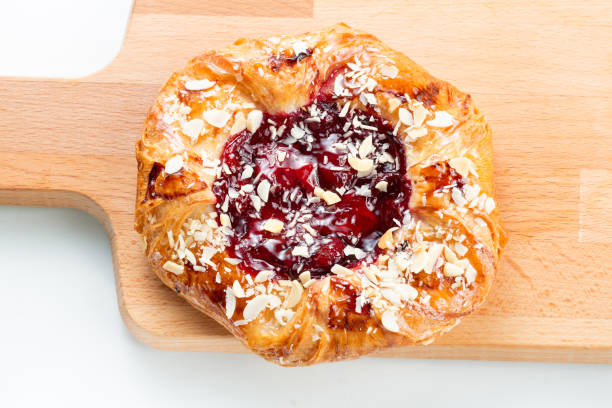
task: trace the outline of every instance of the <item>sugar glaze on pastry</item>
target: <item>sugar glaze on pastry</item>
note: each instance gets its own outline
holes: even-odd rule
[[[372,36],[340,24],[326,30],[295,36],[279,36],[261,40],[243,39],[226,48],[196,57],[167,81],[148,115],[142,137],[137,143],[138,179],[135,228],[142,235],[149,264],[162,281],[198,309],[217,320],[254,352],[278,364],[290,366],[353,358],[384,348],[429,342],[451,328],[483,302],[489,290],[505,239],[494,197],[491,130],[469,96],[430,75],[404,55],[388,47]]]

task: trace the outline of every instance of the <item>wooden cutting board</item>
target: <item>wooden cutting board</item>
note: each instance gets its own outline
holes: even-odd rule
[[[133,334],[148,345],[164,349],[241,352],[246,349],[212,320],[191,308],[163,285],[147,268],[133,224],[136,167],[134,144],[139,137],[145,115],[163,81],[190,58],[206,50],[223,46],[240,37],[304,32],[342,22],[370,32],[417,61],[438,76],[471,93],[494,129],[495,169],[499,205],[510,239],[492,292],[483,308],[432,345],[383,351],[384,356],[588,362],[612,362],[612,56],[612,6],[609,1],[516,1],[511,4],[475,0],[431,2],[312,0],[227,0],[136,0],[123,49],[109,66],[89,77],[72,80],[0,78],[0,204],[69,206],[85,210],[98,218],[111,236],[118,296],[122,317]]]

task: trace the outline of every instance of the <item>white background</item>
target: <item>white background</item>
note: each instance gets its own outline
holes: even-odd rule
[[[612,366],[466,361],[450,361],[365,358],[358,361],[330,364],[298,369],[285,369],[274,366],[252,355],[172,352],[151,349],[132,338],[120,319],[116,302],[109,242],[101,226],[88,215],[74,210],[33,208],[0,207],[0,257],[2,261],[0,295],[0,407],[39,406],[52,407],[169,406],[177,407],[234,406],[298,407],[327,406],[341,407],[368,406],[456,406],[485,407],[526,406],[612,406]],[[53,76],[81,76],[101,69],[118,53],[132,4],[127,0],[1,0],[0,5],[0,75]]]

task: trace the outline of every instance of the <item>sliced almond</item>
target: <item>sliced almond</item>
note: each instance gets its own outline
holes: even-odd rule
[[[249,178],[253,175],[254,171],[253,167],[249,165],[247,165],[245,166],[240,178],[241,180],[245,180]]]
[[[393,232],[399,229],[397,228],[399,227],[393,227],[389,229],[388,229],[380,238],[378,242],[378,247],[382,249],[389,249],[393,248],[394,244]]]
[[[455,252],[461,257],[465,256],[466,252],[467,254],[468,249],[466,246],[460,243],[456,243],[455,246]]]
[[[475,166],[473,162],[469,158],[463,157],[456,157],[458,158],[453,158],[449,160],[449,165],[459,173],[463,178],[467,178],[470,173],[476,175]]]
[[[445,245],[444,248],[444,255],[447,261],[450,262],[456,262],[458,259],[456,255],[453,251],[452,249]]]
[[[238,281],[236,279],[233,283],[232,287],[232,291],[236,297],[237,298],[243,298],[245,297],[245,293],[242,287]]]
[[[393,288],[395,292],[399,295],[401,300],[403,301],[412,300],[416,299],[418,296],[418,290],[410,285],[406,284],[398,284],[393,287]]]
[[[269,306],[272,308],[278,307],[281,303],[277,296],[273,295],[258,295],[249,301],[248,301],[243,311],[243,318],[247,321],[251,321],[255,319],[265,308]]]
[[[306,258],[310,256],[309,255],[308,248],[305,246],[295,246],[292,250],[292,255],[294,256],[298,256]]]
[[[227,214],[223,213],[221,214],[220,215],[220,219],[221,225],[226,227],[231,228],[231,222],[230,218]]]
[[[378,285],[378,277],[376,276],[374,268],[369,267],[365,267],[363,270],[364,274],[370,282],[371,282],[376,285]]]
[[[412,255],[411,259],[410,272],[414,273],[418,273],[422,271],[425,267],[428,257],[427,251],[425,250],[420,250]]]
[[[406,109],[402,107],[403,108],[399,108],[398,114],[400,122],[407,126],[412,126],[414,122],[412,114]]]
[[[226,311],[226,317],[230,320],[233,316],[235,311],[236,303],[236,298],[232,291],[227,288],[226,291],[225,303]]]
[[[203,119],[211,125],[215,127],[220,128],[224,127],[231,116],[231,114],[223,110],[213,109],[203,113]]]
[[[265,221],[264,220],[263,229],[265,230],[272,233],[279,233],[283,230],[284,224],[283,222],[277,219],[269,219]]]
[[[463,275],[464,271],[461,267],[455,264],[450,262],[446,262],[444,266],[444,275],[448,277],[455,277]]]
[[[434,115],[434,119],[427,121],[427,125],[432,126],[430,127],[446,128],[453,125],[454,121],[454,117],[445,111],[436,111]]]
[[[177,155],[167,160],[165,167],[165,172],[168,174],[173,174],[177,172],[183,168],[183,158],[181,155]]]
[[[373,137],[374,136],[370,135],[364,139],[361,143],[358,150],[359,156],[363,159],[365,159],[369,153],[370,154],[373,150]]]
[[[328,205],[332,205],[337,203],[341,201],[341,199],[339,195],[333,192],[324,190],[319,187],[315,187],[314,194],[315,196],[324,200]]]
[[[193,119],[184,123],[182,126],[182,130],[184,134],[190,138],[194,143],[198,138],[202,131],[204,124],[203,120],[199,119]]]
[[[418,128],[422,126],[426,118],[429,114],[429,111],[421,104],[423,103],[417,103],[413,105],[413,112],[414,126]]]
[[[466,205],[468,201],[464,198],[463,193],[459,188],[455,187],[452,188],[451,195],[453,200],[457,206],[462,207]]]
[[[431,274],[436,263],[443,250],[444,245],[440,244],[434,244],[428,249],[427,256],[427,260],[423,269],[427,274]]]
[[[407,133],[409,137],[411,140],[415,140],[419,138],[427,135],[427,129],[423,127],[417,127],[419,128],[410,129]]]
[[[252,133],[254,133],[259,128],[261,124],[263,119],[263,115],[262,111],[258,110],[252,110],[252,111],[248,113],[246,121],[246,126],[248,130]]]
[[[388,182],[386,181],[379,181],[375,186],[376,189],[383,192],[387,192],[388,184]]]
[[[397,320],[396,314],[395,312],[390,310],[386,310],[382,315],[381,320],[383,327],[387,330],[395,333],[399,332],[399,326]]]
[[[401,100],[398,98],[393,97],[388,100],[388,108],[391,113],[395,111],[401,104]]]
[[[383,76],[393,79],[394,78],[398,75],[399,71],[400,70],[396,67],[391,65],[384,65],[380,66],[379,71]]]
[[[230,135],[233,135],[241,132],[246,129],[247,125],[247,122],[242,112],[238,112],[234,118],[234,122],[231,129],[230,130]]]
[[[172,273],[176,275],[180,275],[184,273],[184,266],[176,263],[172,261],[166,261],[162,267],[167,271]]]
[[[201,80],[190,80],[186,81],[184,86],[186,90],[194,91],[205,90],[210,88],[214,86],[216,83],[215,81],[211,81],[207,79],[203,79]]]
[[[303,284],[311,280],[311,275],[310,271],[305,271],[301,273],[300,272],[299,277],[300,280]]]
[[[331,272],[335,274],[340,275],[348,274],[352,273],[352,270],[343,266],[338,264],[334,264],[331,269]]]
[[[267,202],[268,201],[269,193],[271,186],[270,182],[265,179],[261,181],[257,187],[257,193],[260,198],[265,202]]]
[[[374,163],[372,159],[361,159],[353,156],[349,156],[348,159],[349,164],[353,169],[357,171],[359,176],[364,176],[370,174],[374,167]]]
[[[292,281],[292,285],[288,295],[285,301],[285,306],[288,308],[292,308],[296,306],[299,302],[302,296],[303,292],[303,288],[299,281]]]
[[[274,271],[268,270],[264,270],[259,272],[256,276],[254,280],[255,283],[260,283],[265,282],[274,277],[275,275]]]
[[[494,200],[490,197],[487,197],[485,202],[484,207],[486,213],[489,214],[493,211],[496,205]]]

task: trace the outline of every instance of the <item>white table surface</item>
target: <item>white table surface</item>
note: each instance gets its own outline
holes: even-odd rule
[[[131,336],[121,321],[116,303],[109,241],[103,229],[93,218],[79,211],[67,209],[0,207],[0,258],[3,262],[0,293],[0,407],[99,407],[121,406],[172,407],[239,406],[293,407],[331,406],[338,407],[371,406],[413,406],[527,407],[612,406],[612,366],[468,361],[385,359],[364,358],[360,360],[298,369],[282,369],[251,355],[158,351],[143,345]],[[132,4],[127,0],[3,0],[0,4],[0,75],[51,76],[81,76],[101,69],[118,53]]]

